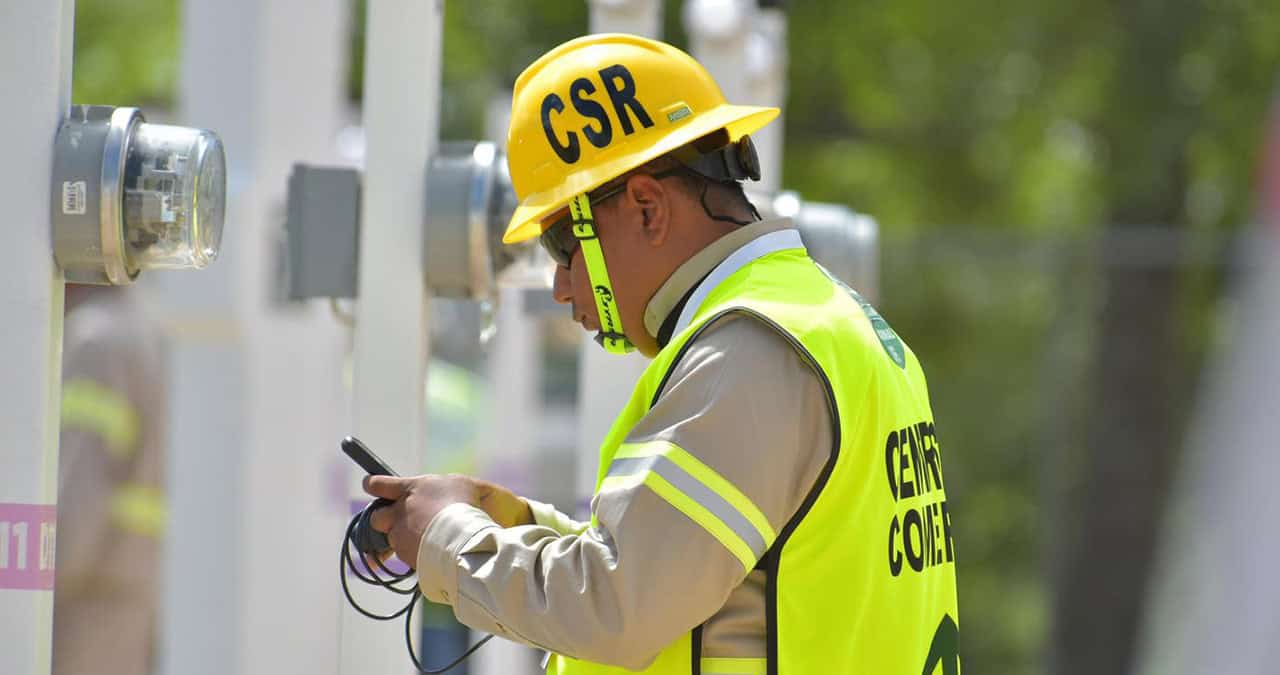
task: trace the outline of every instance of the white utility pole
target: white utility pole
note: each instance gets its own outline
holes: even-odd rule
[[[0,389],[0,431],[3,437],[3,469],[0,473],[0,637],[0,673],[19,675],[47,675],[51,668],[52,616],[57,485],[64,280],[52,252],[50,191],[55,133],[70,106],[74,9],[74,0],[0,2],[0,119],[7,131],[6,161],[0,163],[0,203],[4,203],[6,243],[0,249],[0,369],[5,383]]]
[[[416,473],[424,464],[424,387],[429,350],[428,299],[424,270],[425,179],[428,160],[438,141],[443,0],[376,0],[368,2],[363,117],[367,145],[360,219],[358,300],[355,326],[354,419],[356,434],[400,473]],[[343,675],[413,671],[407,662],[402,631],[388,624],[370,621],[344,606],[341,614],[340,671]],[[351,497],[360,497],[356,483]]]
[[[1280,335],[1280,223],[1257,234],[1253,249],[1244,258],[1250,264],[1236,294],[1241,310],[1232,312],[1231,343],[1216,356],[1217,363],[1200,394],[1200,407],[1172,495],[1158,558],[1159,569],[1150,590],[1133,674],[1198,675],[1205,673],[1256,675],[1275,672],[1280,611],[1275,599],[1280,591],[1274,572],[1280,545],[1273,537],[1259,535],[1259,525],[1280,519],[1280,497],[1272,487],[1272,478],[1280,468],[1274,434],[1264,421],[1280,407],[1280,366],[1273,355]]]
[[[590,499],[595,489],[600,446],[614,419],[628,400],[635,385],[649,361],[638,353],[621,356],[608,353],[588,336],[584,336],[580,347],[576,479],[578,502],[573,506],[578,518],[588,517]],[[629,32],[653,39],[661,39],[662,3],[654,0],[589,0],[591,32],[597,33]]]
[[[590,10],[589,21],[589,29],[591,33],[628,33],[641,36],[655,38],[662,34],[662,2],[658,0],[588,0]]]
[[[486,371],[490,395],[487,414],[477,448],[476,465],[480,476],[504,485],[519,494],[533,496],[539,457],[537,440],[542,406],[538,393],[541,373],[542,341],[539,322],[525,310],[525,288],[498,287],[499,296],[493,319],[496,331],[487,349]],[[468,660],[467,666],[471,675],[520,675],[539,672],[537,665],[543,652],[500,638],[489,642]],[[491,99],[486,112],[486,136],[501,151],[505,150],[512,98],[509,89]],[[470,634],[473,642],[486,635],[472,630]],[[440,655],[437,662],[454,655]]]
[[[746,38],[746,73],[747,77],[746,98],[732,103],[775,107],[785,111],[787,71],[787,17],[780,0],[762,4],[754,13],[752,27]],[[756,187],[767,194],[775,194],[782,188],[784,125],[783,114],[751,136],[759,154],[762,176]]]
[[[222,259],[199,275],[147,275],[139,282],[157,299],[171,339],[170,427],[168,488],[170,517],[166,548],[160,672],[170,675],[277,672],[336,673],[339,601],[336,556],[346,518],[346,486],[334,486],[334,470],[348,466],[336,443],[351,430],[341,371],[348,338],[323,301],[285,306],[272,301],[278,287],[276,249],[291,162],[333,162],[345,95],[349,5],[345,0],[184,0],[178,113],[183,123],[220,130],[228,152],[228,217]]]
[[[684,5],[683,22],[689,38],[690,54],[705,67],[719,85],[727,101],[734,104],[750,104],[754,102],[748,88],[747,48],[748,36],[753,26],[756,0],[687,0]]]
[[[689,0],[684,6],[683,21],[690,40],[690,54],[707,68],[730,103],[784,108],[786,93],[787,61],[787,17],[780,0],[757,4],[756,0]],[[751,188],[773,196],[781,189],[783,146],[783,121],[781,116],[752,135],[760,157],[762,179]]]
[[[483,476],[504,485],[519,494],[529,495],[534,483],[535,455],[538,450],[536,433],[541,405],[538,394],[542,342],[538,323],[524,311],[524,288],[499,288],[500,298],[495,317],[496,332],[490,346],[487,367],[490,385],[489,419],[482,435],[476,464]],[[542,653],[520,644],[499,638],[489,642],[470,658],[469,671],[473,675],[520,675],[539,672],[536,668]],[[471,641],[482,639],[485,634],[472,631]],[[437,656],[435,666],[455,654]]]

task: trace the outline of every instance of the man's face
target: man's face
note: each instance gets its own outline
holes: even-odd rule
[[[678,258],[667,244],[673,211],[680,209],[679,196],[671,184],[649,175],[641,174],[629,177],[615,193],[609,188],[595,191],[604,199],[592,198],[592,214],[595,219],[598,237],[625,334],[641,353],[651,357],[659,351],[656,341],[644,328],[643,315],[649,300],[683,258]],[[559,263],[554,276],[553,296],[558,303],[570,305],[572,318],[590,332],[599,332],[601,326],[592,286],[581,246],[574,246],[567,266]],[[546,222],[556,222],[568,214],[567,209],[551,216]]]

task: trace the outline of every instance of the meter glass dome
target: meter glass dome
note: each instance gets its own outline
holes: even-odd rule
[[[139,123],[133,132],[125,162],[124,197],[124,236],[130,266],[135,269],[178,268],[203,268],[215,259],[219,249],[224,219],[225,197],[225,160],[221,142],[215,134],[203,130],[157,124]]]

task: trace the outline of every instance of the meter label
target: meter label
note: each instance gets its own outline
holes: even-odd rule
[[[54,565],[56,534],[56,507],[52,505],[18,504],[0,503],[0,589],[39,590],[52,590],[54,586]]]
[[[86,215],[87,183],[83,181],[63,181],[62,186],[62,211],[64,215]]]

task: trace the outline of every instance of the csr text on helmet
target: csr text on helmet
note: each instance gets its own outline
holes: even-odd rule
[[[633,76],[627,68],[619,63],[597,71],[603,88],[607,94],[624,134],[631,135],[635,130],[631,115],[645,128],[653,127],[653,123],[648,113],[636,98],[636,86]],[[581,127],[582,133],[592,145],[599,149],[607,147],[613,141],[614,131],[610,117],[602,103],[588,96],[595,94],[597,89],[590,79],[579,77],[570,84],[568,95],[575,111],[581,116],[595,120],[595,125],[588,123]],[[563,144],[552,122],[552,113],[563,113],[566,105],[558,93],[551,92],[543,100],[541,106],[541,122],[549,143],[561,160],[568,164],[576,163],[581,157],[581,147],[578,134],[574,131],[567,131]]]

